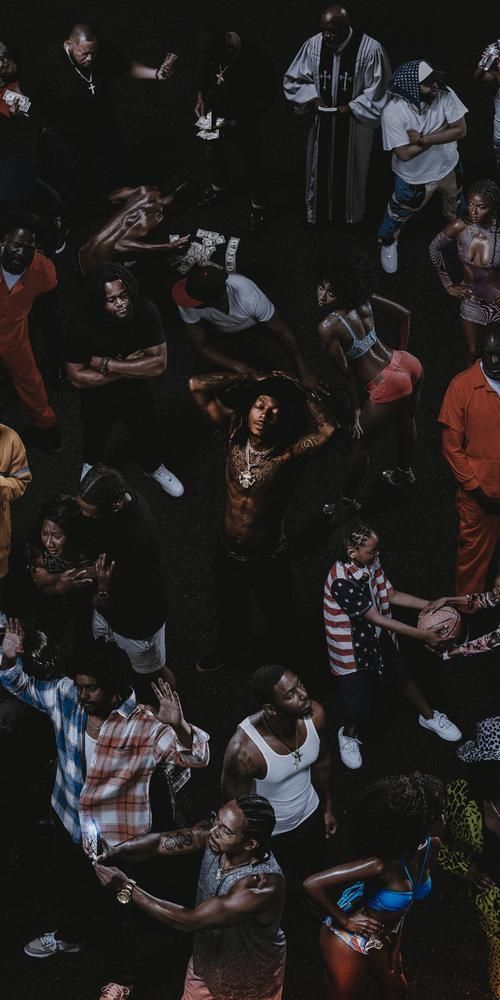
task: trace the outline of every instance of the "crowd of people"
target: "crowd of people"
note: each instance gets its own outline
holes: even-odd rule
[[[4,750],[0,779],[8,819],[0,836],[7,864],[23,865],[23,839],[29,812],[50,830],[54,927],[25,943],[27,957],[41,959],[82,952],[97,914],[107,976],[99,1000],[138,997],[137,930],[139,917],[194,936],[182,1000],[280,1000],[286,980],[286,908],[299,907],[303,921],[318,920],[327,1000],[355,1000],[370,972],[386,1000],[400,999],[409,991],[402,954],[403,927],[409,909],[432,894],[432,868],[465,879],[487,945],[489,994],[500,1000],[500,709],[486,689],[473,740],[425,692],[425,680],[414,676],[410,647],[422,651],[447,686],[446,660],[499,653],[500,641],[500,489],[500,177],[463,178],[459,144],[466,134],[467,107],[439,70],[419,56],[392,69],[389,54],[336,4],[322,11],[316,35],[306,40],[283,75],[283,99],[308,120],[304,224],[312,246],[318,229],[330,233],[329,252],[316,262],[315,335],[325,352],[321,372],[310,362],[301,339],[258,283],[239,271],[240,237],[216,232],[235,157],[248,175],[248,238],[258,238],[272,222],[260,122],[276,95],[277,81],[263,47],[219,22],[207,23],[202,32],[194,114],[208,181],[198,192],[191,177],[169,184],[138,183],[113,112],[112,85],[125,77],[166,88],[179,71],[174,51],[153,67],[123,55],[90,24],[78,23],[34,59],[0,41],[0,361],[31,422],[15,429],[0,423],[0,736]],[[213,563],[215,640],[196,660],[197,684],[229,669],[251,678],[253,702],[215,757],[223,762],[214,814],[200,817],[186,797],[192,770],[212,767],[205,721],[187,722],[181,705],[188,695],[169,648],[161,525],[146,499],[106,457],[115,423],[125,425],[134,457],[165,505],[185,503],[185,485],[167,464],[156,388],[171,359],[164,311],[165,285],[191,350],[188,383],[193,426],[210,425],[226,442],[223,516]],[[383,489],[403,504],[419,491],[414,465],[424,366],[409,349],[411,311],[396,300],[377,294],[378,274],[396,275],[400,230],[439,190],[446,226],[429,243],[430,260],[446,293],[459,300],[465,368],[451,380],[435,415],[442,430],[442,459],[457,481],[458,534],[454,593],[414,595],[392,585],[381,563],[379,530],[364,500],[369,460],[380,438],[395,429],[395,459],[381,474]],[[328,707],[309,694],[285,521],[291,497],[315,459],[326,462],[339,437],[348,444],[339,487],[317,514],[329,539],[330,569],[315,603],[324,620],[324,669],[341,726],[334,733]],[[408,728],[410,773],[379,774],[343,810],[336,799],[335,770],[360,771],[376,753],[371,737],[379,712],[398,709],[393,690],[405,697],[436,750],[435,774],[421,773]],[[377,263],[336,236],[363,223],[373,143],[378,129],[392,160],[393,190],[376,235]],[[52,458],[69,446],[57,412],[60,391],[79,414],[82,442],[79,483],[57,492],[50,488]],[[48,483],[19,561],[11,557],[11,504],[31,489],[31,452],[43,454]],[[198,851],[201,865],[191,899],[167,898],[161,866]],[[495,96],[493,143],[497,170],[500,156],[500,38],[479,56],[475,75]],[[177,215],[186,196],[213,215],[212,229],[183,234]],[[447,786],[440,776],[439,741],[456,745],[456,778]],[[34,755],[41,792],[35,811],[26,779]],[[265,633],[253,644],[252,597],[261,610]],[[396,331],[395,347],[375,329],[385,321]],[[155,286],[151,261],[163,261],[161,292]]]

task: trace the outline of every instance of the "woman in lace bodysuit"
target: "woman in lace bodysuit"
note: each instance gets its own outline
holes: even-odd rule
[[[453,220],[432,241],[429,248],[430,257],[440,279],[448,294],[461,300],[460,313],[469,366],[473,364],[478,355],[479,341],[482,327],[500,321],[500,188],[491,180],[481,180],[472,185],[468,193],[468,212],[466,218]],[[445,263],[444,252],[456,243],[459,260],[463,266],[463,281],[454,283]]]

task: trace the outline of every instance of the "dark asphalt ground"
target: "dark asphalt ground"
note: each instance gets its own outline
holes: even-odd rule
[[[116,432],[108,458],[120,463],[131,483],[145,494],[161,525],[168,595],[169,663],[176,673],[187,716],[206,728],[213,738],[210,770],[193,778],[191,795],[195,818],[218,803],[218,783],[223,749],[236,724],[251,708],[247,674],[222,672],[204,681],[194,672],[194,661],[213,639],[211,559],[221,519],[223,448],[192,410],[186,385],[194,360],[168,297],[168,282],[159,266],[148,274],[168,332],[169,370],[158,386],[158,400],[164,422],[166,461],[186,484],[184,499],[173,501],[142,475],[124,434]],[[456,304],[445,295],[432,270],[425,247],[441,225],[438,204],[432,204],[408,227],[401,241],[400,270],[395,277],[381,275],[380,290],[412,310],[411,349],[422,359],[426,374],[419,423],[419,444],[414,466],[418,481],[410,496],[398,504],[377,489],[377,478],[394,454],[390,435],[375,451],[367,487],[368,509],[381,535],[384,566],[397,587],[428,597],[452,591],[456,527],[453,480],[441,457],[436,417],[442,395],[451,377],[465,366]],[[195,34],[205,6],[197,2],[162,4],[153,0],[77,4],[70,0],[52,0],[52,4],[16,3],[0,14],[0,38],[29,41],[42,51],[78,20],[93,19],[100,32],[136,58],[156,66],[168,48],[181,54],[174,82],[161,85],[123,81],[116,88],[116,111],[123,137],[144,167],[132,179],[146,182],[167,177],[204,180],[202,151],[193,136]],[[262,285],[295,331],[308,358],[325,377],[333,377],[318,344],[313,272],[316,253],[330,245],[359,246],[376,260],[374,231],[392,184],[388,158],[375,149],[367,222],[361,233],[314,234],[304,228],[302,205],[304,128],[280,97],[264,120],[270,186],[270,226],[258,240],[246,235],[247,204],[237,169],[234,189],[223,203],[206,212],[187,207],[181,233],[200,225],[242,237],[242,268]],[[383,774],[420,768],[448,779],[461,773],[454,748],[420,729],[408,706],[395,704],[372,746],[365,748],[366,763],[360,773],[349,773],[339,762],[336,738],[339,723],[323,645],[320,597],[329,562],[326,531],[318,514],[322,503],[336,499],[346,444],[340,435],[330,452],[306,468],[290,504],[287,526],[296,582],[296,605],[304,646],[303,676],[308,688],[328,706],[335,766],[335,805],[340,817],[359,788]],[[468,134],[462,149],[466,181],[492,175],[491,100],[471,76],[482,47],[499,34],[494,4],[460,9],[452,2],[410,4],[383,0],[371,6],[353,2],[348,8],[364,28],[384,43],[394,66],[408,58],[423,57],[448,71],[448,80],[469,107]],[[23,943],[52,926],[48,853],[42,830],[30,836],[31,860],[24,871],[10,872],[4,884],[0,930],[4,960],[0,989],[3,1000],[80,1000],[97,996],[105,975],[100,951],[93,947],[84,954],[37,962],[23,956]],[[436,872],[431,900],[413,910],[407,921],[404,951],[412,998],[487,1000],[485,950],[463,886]],[[499,712],[499,661],[493,656],[442,666],[420,650],[410,649],[412,665],[432,703],[447,711],[469,738],[478,719]],[[273,59],[278,79],[303,40],[315,31],[321,4],[296,0],[246,3],[237,1],[212,4],[232,28],[259,38]],[[80,467],[80,429],[75,397],[68,388],[52,398],[65,433],[65,451],[49,460],[32,451],[33,484],[14,510],[14,542],[20,546],[41,500],[50,493],[76,489]],[[158,926],[145,928],[140,940],[141,1000],[172,1000],[179,997],[189,942],[167,934]],[[322,996],[322,970],[317,944],[319,924],[293,907],[287,915],[289,954],[286,1000],[312,1000]],[[64,307],[68,309],[76,293],[70,251],[59,263]],[[18,429],[26,422],[20,406],[13,398],[4,419]],[[367,983],[362,998],[376,997],[374,987]],[[340,857],[340,848],[333,847],[332,860]]]

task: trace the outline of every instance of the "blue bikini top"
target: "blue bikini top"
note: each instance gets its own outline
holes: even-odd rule
[[[344,317],[338,313],[334,312],[330,314],[341,321],[351,337],[353,342],[350,348],[343,350],[347,360],[351,362],[359,359],[365,355],[373,346],[377,340],[377,335],[374,328],[373,311],[370,303],[369,305],[372,322],[372,328],[362,339],[358,339],[353,331],[352,327]]]
[[[414,883],[406,864],[401,858],[400,862],[401,867],[412,888],[407,891],[401,891],[385,889],[379,889],[370,896],[370,882],[365,883],[361,882],[356,883],[344,891],[337,904],[341,909],[346,911],[352,909],[355,902],[359,901],[362,896],[365,906],[376,911],[401,912],[407,911],[413,902],[425,899],[431,891],[432,881],[430,875],[423,881],[423,876],[427,866],[430,848],[430,837],[428,837],[424,856],[417,879]]]

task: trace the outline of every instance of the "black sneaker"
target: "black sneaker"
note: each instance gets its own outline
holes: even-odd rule
[[[46,453],[57,453],[61,451],[63,446],[62,437],[60,429],[57,425],[47,429],[42,429],[28,424],[20,435],[25,444],[38,449]]]
[[[389,469],[383,470],[382,477],[386,484],[396,488],[406,486],[414,485],[416,478],[412,470],[402,470],[397,467],[394,469]]]
[[[206,674],[213,673],[225,666],[225,661],[223,655],[216,650],[214,650],[199,658],[196,664],[196,670],[201,674]]]
[[[222,197],[223,193],[223,189],[216,189],[211,185],[206,188],[197,202],[198,207],[210,207]]]

